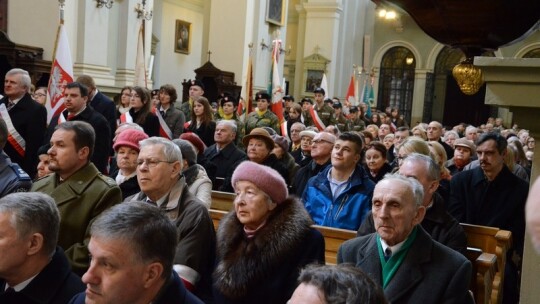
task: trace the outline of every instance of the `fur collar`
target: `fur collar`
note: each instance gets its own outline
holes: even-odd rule
[[[312,222],[309,215],[299,200],[289,197],[275,209],[274,213],[269,217],[265,226],[260,229],[252,239],[246,239],[242,225],[238,220],[233,210],[222,219],[217,233],[218,255],[218,264],[213,274],[216,288],[227,297],[237,299],[246,295],[251,286],[265,284],[261,280],[265,278],[270,278],[272,273],[278,269],[300,250],[299,246],[310,231]]]

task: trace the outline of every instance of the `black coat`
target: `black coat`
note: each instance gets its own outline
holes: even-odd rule
[[[330,158],[328,161],[321,165],[317,164],[313,159],[305,166],[300,168],[297,172],[293,181],[291,181],[292,185],[292,193],[301,198],[303,194],[308,181],[312,177],[316,175],[326,167],[331,164]]]
[[[37,171],[38,158],[37,151],[42,144],[47,126],[47,111],[44,107],[32,99],[28,92],[9,112],[10,117],[14,127],[21,136],[26,141],[26,148],[24,157],[20,156],[8,141],[4,149],[7,155],[11,158],[12,162],[19,164],[25,172],[34,177]],[[8,98],[7,96],[0,100],[0,103],[4,103],[7,108]]]
[[[472,301],[468,292],[472,269],[471,264],[464,256],[447,247],[436,242],[420,227],[418,227],[417,236],[396,272],[384,290],[385,297],[392,304],[408,303],[439,304],[437,303],[456,304],[471,303]],[[376,240],[377,233],[352,239],[345,242],[339,248],[337,258],[339,263],[351,263],[365,272],[369,277],[382,286],[382,268]]]
[[[104,117],[108,122],[111,133],[111,146],[112,144],[112,138],[114,138],[114,134],[116,129],[117,120],[116,113],[116,107],[113,101],[101,92],[97,91],[97,92],[90,102],[90,106],[96,111],[104,116]]]
[[[147,115],[144,122],[142,124],[138,123],[143,129],[146,134],[150,137],[156,136],[160,136],[159,132],[160,128],[159,120],[156,115],[150,112]],[[134,123],[136,123],[138,117],[141,112],[136,112],[132,107],[129,111]]]
[[[87,106],[84,110],[72,119],[72,121],[83,121],[89,123],[94,129],[96,135],[95,140],[94,151],[91,158],[91,161],[101,173],[108,174],[107,167],[112,148],[110,134],[110,128],[106,119],[99,113],[94,110],[91,106]],[[49,126],[44,144],[48,144],[54,132],[54,130],[58,123],[59,115],[53,117]],[[68,111],[66,109],[62,114],[66,119]]]
[[[324,263],[324,239],[319,231],[310,227],[312,223],[301,202],[295,199],[289,198],[277,206],[267,220],[266,224],[251,239],[245,236],[244,227],[237,218],[234,210],[227,214],[221,221],[217,233],[218,245],[217,264],[213,276],[214,297],[215,303],[273,303],[286,303],[296,287],[299,271],[309,263]]]
[[[210,121],[207,125],[201,124],[198,129],[195,122],[197,121],[191,121],[191,123],[188,128],[189,131],[194,133],[197,134],[207,147],[211,146],[215,143],[214,139],[214,135],[216,126],[216,124],[214,121]]]
[[[447,213],[443,198],[438,194],[436,192],[433,196],[433,204],[427,211],[421,225],[428,234],[436,241],[465,255],[467,246],[467,241],[465,232],[457,220]],[[372,213],[370,212],[360,227],[357,234],[358,236],[362,236],[376,232],[373,219]]]
[[[224,148],[218,152],[216,148],[216,144],[209,147],[204,151],[204,155],[206,160],[214,164],[217,164],[215,177],[222,179],[220,187],[215,187],[215,190],[225,191],[228,192],[232,192],[232,186],[230,185],[230,181],[232,174],[236,168],[242,161],[247,160],[247,156],[246,153],[236,147],[234,143],[230,143]],[[216,185],[219,183],[213,183]]]
[[[450,199],[448,205],[449,213],[455,217],[458,221],[471,224],[489,226],[512,231],[513,247],[520,255],[523,251],[525,224],[525,215],[524,210],[529,188],[528,184],[523,180],[516,176],[504,165],[502,170],[493,181],[488,182],[481,167],[477,167],[473,169],[460,172],[452,178],[450,186]]]
[[[385,162],[383,166],[384,167],[381,167],[376,176],[374,176],[371,174],[369,169],[367,165],[363,165],[365,171],[369,178],[376,184],[381,180],[383,179],[385,174],[390,173],[391,173],[393,169],[392,166]]]
[[[72,273],[67,259],[64,254],[63,250],[57,246],[56,251],[48,265],[23,289],[19,292],[13,293],[8,293],[4,292],[6,282],[0,278],[0,303],[7,304],[40,304],[44,303],[51,304],[65,304],[76,294],[85,290],[86,286],[82,283],[81,278]]]
[[[141,191],[138,182],[137,177],[136,175],[126,180],[122,183],[118,185],[120,189],[122,192],[122,200],[125,200],[126,198],[138,193]],[[119,172],[118,169],[109,176],[115,180]]]

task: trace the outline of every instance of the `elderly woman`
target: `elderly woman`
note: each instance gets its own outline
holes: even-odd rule
[[[284,179],[288,185],[289,177],[289,172],[283,163],[278,159],[276,155],[271,153],[275,147],[274,141],[267,131],[263,128],[256,128],[251,131],[251,133],[243,138],[243,143],[247,150],[247,155],[249,160],[259,164],[267,166],[277,171]]]
[[[275,155],[279,159],[286,168],[289,173],[289,181],[292,181],[299,167],[292,155],[288,153],[289,141],[286,137],[284,137],[276,134],[271,136],[274,141],[274,148],[271,153]]]
[[[369,171],[369,177],[374,183],[378,183],[384,176],[386,174],[392,172],[392,167],[388,163],[386,158],[387,152],[386,146],[378,141],[374,141],[366,145],[365,156],[365,163],[364,167],[367,173]]]
[[[311,227],[312,221],[300,201],[293,197],[288,197],[287,185],[281,175],[271,168],[246,160],[238,166],[232,175],[232,184],[236,194],[234,209],[221,220],[217,234],[217,265],[213,275],[214,297],[215,303],[286,303],[291,296],[297,284],[296,282],[300,269],[313,262],[324,263],[324,240],[319,232]]]
[[[182,168],[182,172],[186,180],[186,184],[188,185],[188,190],[195,196],[202,201],[206,208],[210,210],[212,187],[212,182],[208,176],[205,168],[198,164],[197,163],[197,155],[196,150],[192,143],[187,140],[179,139],[174,139],[173,141],[180,149],[183,161]]]
[[[114,142],[113,147],[116,153],[116,160],[118,171],[112,172],[111,177],[115,179],[122,192],[122,198],[125,199],[130,196],[140,192],[140,188],[138,184],[136,173],[137,165],[137,159],[140,151],[139,142],[149,137],[144,132],[134,129],[126,129],[119,134]]]
[[[411,131],[413,135],[413,136],[421,138],[426,141],[427,139],[427,132],[425,128],[419,125],[417,126],[415,126]]]

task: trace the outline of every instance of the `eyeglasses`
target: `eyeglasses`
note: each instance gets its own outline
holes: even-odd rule
[[[32,97],[45,97],[46,95],[47,94],[40,93],[36,93],[32,95],[34,96]]]
[[[312,144],[327,143],[332,145],[334,144],[326,140],[320,139],[316,139],[318,140],[314,140],[313,139]]]
[[[153,168],[157,166],[160,163],[173,163],[173,161],[160,160],[152,159],[141,159],[137,160],[137,166],[141,166],[146,163],[146,164],[149,168]]]

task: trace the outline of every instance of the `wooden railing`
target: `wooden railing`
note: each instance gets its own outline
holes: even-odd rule
[[[466,224],[461,224],[467,234],[468,246],[466,256],[471,262],[473,266],[473,270],[470,288],[473,292],[477,304],[484,303],[490,303],[497,304],[502,302],[502,289],[504,278],[504,269],[506,261],[506,253],[511,245],[511,232],[496,228]],[[323,226],[313,225],[324,236],[325,244],[325,256],[327,264],[336,264],[337,252],[341,244],[345,241],[356,237],[356,231],[347,230]],[[234,194],[214,191],[213,190],[210,214],[216,230],[222,217],[228,213],[233,207]]]

